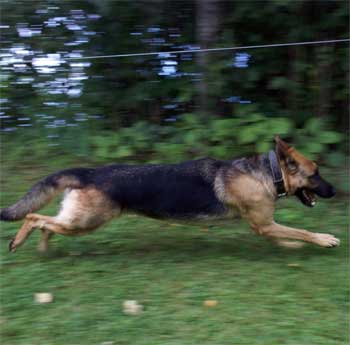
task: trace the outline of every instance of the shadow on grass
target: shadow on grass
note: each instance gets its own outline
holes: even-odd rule
[[[121,257],[134,261],[151,262],[157,261],[190,262],[223,259],[236,259],[248,261],[273,261],[284,258],[301,258],[305,259],[316,256],[331,256],[338,255],[339,248],[320,248],[306,243],[303,248],[293,249],[279,247],[273,243],[263,238],[248,234],[242,234],[235,236],[210,236],[210,238],[199,236],[183,236],[179,233],[171,236],[167,235],[151,236],[136,238],[132,238],[128,241],[124,239],[122,242],[110,241],[106,241],[90,242],[86,239],[80,242],[68,241],[66,240],[56,244],[46,253],[40,255],[43,259],[72,258],[80,258],[89,259],[98,257],[100,258],[113,256],[117,259]]]

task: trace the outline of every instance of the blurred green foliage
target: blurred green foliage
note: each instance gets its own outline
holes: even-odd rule
[[[16,162],[28,156],[33,161],[44,159],[49,155],[59,157],[63,154],[72,159],[76,156],[84,157],[91,162],[108,163],[119,161],[130,162],[176,162],[182,160],[210,156],[222,159],[231,159],[249,154],[266,152],[273,147],[273,136],[277,134],[292,139],[292,144],[311,159],[323,159],[326,165],[338,167],[345,165],[346,155],[341,150],[333,151],[332,146],[344,141],[344,135],[338,132],[330,130],[325,119],[311,119],[307,121],[304,128],[297,129],[294,122],[287,118],[281,117],[269,117],[259,113],[253,112],[249,114],[243,113],[231,118],[220,118],[214,117],[204,120],[198,115],[190,113],[182,115],[178,121],[165,124],[151,124],[144,121],[136,122],[130,126],[121,128],[117,131],[86,129],[87,135],[79,136],[79,132],[75,127],[64,134],[64,139],[61,146],[49,147],[45,136],[36,139],[31,136],[22,137],[22,141],[28,141],[31,145],[19,145],[17,140],[7,143],[4,157]]]
[[[348,152],[348,108],[349,52],[347,44],[333,44],[271,48],[232,52],[219,52],[207,54],[193,54],[185,59],[180,54],[175,57],[181,77],[161,76],[159,72],[161,62],[159,56],[94,60],[88,71],[89,78],[84,82],[84,91],[78,99],[70,99],[65,95],[51,95],[40,93],[31,85],[12,84],[19,74],[8,71],[7,79],[2,80],[2,97],[9,100],[7,113],[13,118],[28,117],[32,119],[33,128],[18,128],[17,133],[3,133],[2,146],[3,158],[9,160],[40,160],[55,156],[56,162],[69,156],[72,160],[106,162],[116,161],[169,162],[204,156],[227,158],[258,152],[264,152],[273,147],[273,135],[278,134],[290,141],[309,157],[320,160],[332,167],[344,165]],[[30,25],[42,24],[43,17],[36,14],[36,10],[57,5],[54,15],[65,16],[73,10],[83,9],[87,13],[96,13],[102,18],[88,25],[89,30],[99,33],[84,46],[84,55],[101,55],[169,50],[191,44],[214,47],[223,47],[347,38],[349,31],[349,4],[345,1],[196,1],[84,1],[64,2],[58,1],[16,2],[4,0],[2,4],[3,23],[9,26],[5,38],[12,44],[27,44],[37,51],[48,53],[67,50],[65,44],[73,33],[62,26],[43,30],[43,35],[24,38],[18,36],[16,26],[25,19]],[[77,127],[58,126],[53,130],[37,123],[35,115],[41,112],[72,124],[76,112],[102,116],[101,120],[79,122]],[[246,69],[235,66],[236,53],[250,53]],[[212,31],[211,37],[201,37],[198,22],[204,22]],[[68,103],[62,108],[44,107],[46,101]],[[36,81],[45,80],[33,71],[31,75]],[[164,40],[164,45],[152,45],[153,40]],[[55,141],[46,137],[53,133],[60,138]],[[64,70],[56,73],[53,77],[66,76]],[[209,7],[214,11],[199,11],[201,7]],[[237,101],[226,101],[231,98]]]

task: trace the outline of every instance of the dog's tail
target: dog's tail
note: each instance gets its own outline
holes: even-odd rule
[[[89,183],[89,179],[94,169],[80,168],[76,168],[60,171],[48,176],[34,185],[20,200],[10,207],[0,209],[0,221],[15,221],[23,219],[28,214],[38,210],[50,202],[55,195],[67,188],[80,189]]]

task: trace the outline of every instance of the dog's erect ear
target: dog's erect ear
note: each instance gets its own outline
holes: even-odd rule
[[[284,159],[288,156],[290,156],[290,154],[293,149],[292,147],[291,147],[277,135],[275,137],[276,148],[276,152],[278,156],[279,159]]]
[[[286,150],[290,149],[290,147],[286,142],[281,139],[279,135],[275,135],[275,137],[274,137],[276,145],[282,149],[283,150],[288,151]]]
[[[287,169],[291,172],[295,172],[298,168],[298,164],[296,160],[295,160],[293,156],[294,152],[294,148],[290,146],[277,135],[275,137],[276,149],[276,153],[280,162],[283,162]]]

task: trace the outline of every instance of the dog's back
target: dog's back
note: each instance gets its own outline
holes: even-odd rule
[[[133,211],[153,217],[160,218],[197,218],[209,216],[219,216],[227,211],[225,206],[218,198],[214,189],[215,178],[219,169],[228,163],[207,158],[199,160],[190,161],[178,164],[132,166],[134,165],[114,165],[102,167],[95,170],[93,182],[96,188],[104,192],[109,198],[123,209]]]

